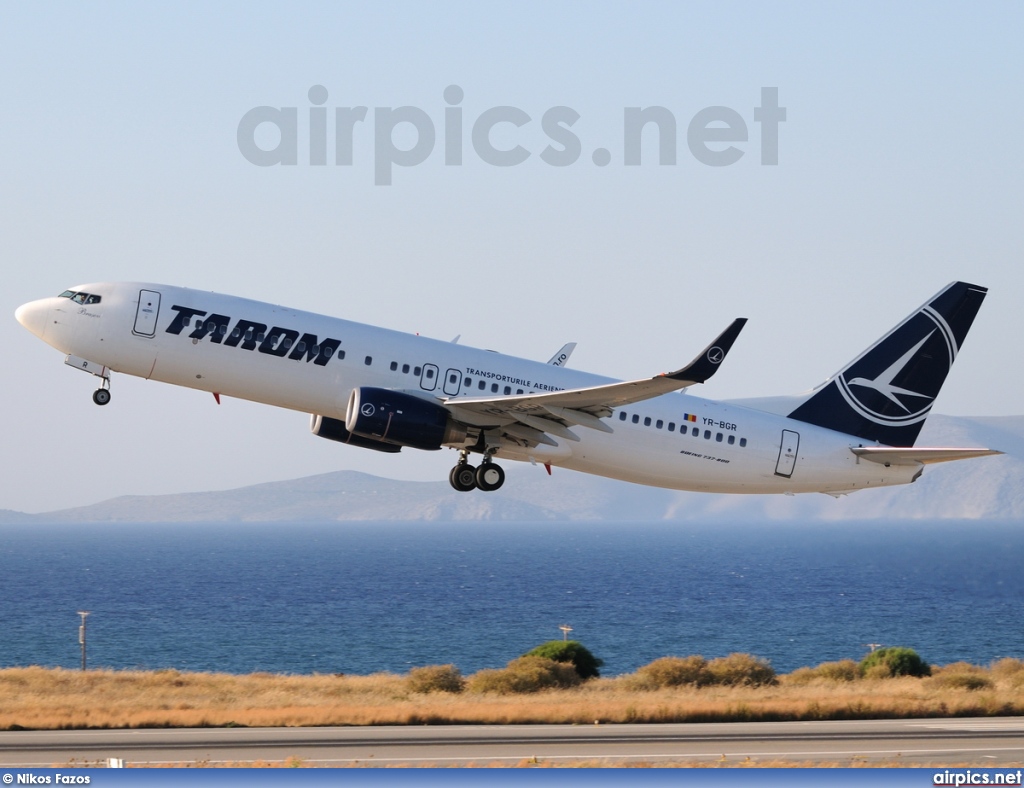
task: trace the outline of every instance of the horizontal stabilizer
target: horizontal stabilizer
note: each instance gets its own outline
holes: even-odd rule
[[[851,447],[851,451],[860,458],[885,465],[902,465],[929,464],[1003,454],[1001,451],[984,448],[909,448],[873,447]]]

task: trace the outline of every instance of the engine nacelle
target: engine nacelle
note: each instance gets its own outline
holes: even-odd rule
[[[415,396],[386,389],[371,387],[361,387],[353,390],[347,405],[345,427],[349,432],[375,441],[427,450],[437,450],[447,443],[460,443],[466,439],[466,428],[454,423],[447,409],[440,405]]]
[[[315,414],[311,414],[310,430],[313,434],[323,438],[363,448],[389,453],[396,453],[401,451],[401,446],[374,440],[353,434],[346,429],[343,421]]]

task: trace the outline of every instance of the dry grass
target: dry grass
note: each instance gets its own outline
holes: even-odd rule
[[[527,694],[497,694],[493,692],[415,692],[409,677],[390,674],[347,676],[234,675],[202,673],[111,671],[77,671],[36,667],[0,669],[0,730],[145,727],[381,725],[412,724],[620,723],[847,719],[1011,715],[1024,714],[1024,662],[1004,660],[987,669],[961,663],[937,670],[933,678],[851,679],[845,666],[798,670],[767,686],[681,685],[645,690],[636,675],[591,680],[576,687],[547,689]]]

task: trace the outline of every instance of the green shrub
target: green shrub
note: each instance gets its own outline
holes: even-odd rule
[[[878,649],[864,657],[859,664],[861,675],[870,678],[886,678],[902,676],[924,677],[931,675],[931,668],[913,649],[904,647],[886,647]]]
[[[701,686],[708,683],[710,679],[707,669],[707,661],[701,656],[696,655],[685,657],[663,657],[639,668],[636,672],[636,685],[643,688],[654,689],[686,685]]]
[[[776,674],[768,661],[745,653],[734,653],[726,656],[714,659],[707,663],[707,673],[710,678],[709,683],[724,685],[738,685],[753,686],[772,685],[777,683]]]
[[[603,661],[597,658],[578,641],[572,641],[552,640],[540,645],[522,656],[527,657],[541,657],[560,663],[571,663],[580,678],[587,679],[599,676],[599,667],[603,665]]]
[[[409,672],[407,683],[408,690],[415,693],[443,692],[454,693],[462,692],[465,686],[465,680],[458,669],[453,664],[413,667]]]
[[[578,685],[582,680],[572,665],[537,656],[524,656],[510,662],[505,669],[483,670],[469,677],[466,683],[467,690],[476,693],[517,694],[536,692],[546,689],[566,688]]]

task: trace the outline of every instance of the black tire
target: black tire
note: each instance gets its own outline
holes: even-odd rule
[[[92,398],[96,405],[103,406],[110,402],[111,396],[109,390],[100,388],[94,391]]]
[[[476,488],[477,484],[476,475],[477,469],[466,463],[460,463],[453,468],[450,473],[449,480],[452,487],[456,490],[462,492],[467,492]]]
[[[476,485],[479,489],[489,492],[499,489],[503,485],[505,478],[505,474],[503,470],[499,465],[492,463],[484,463],[476,469]]]

